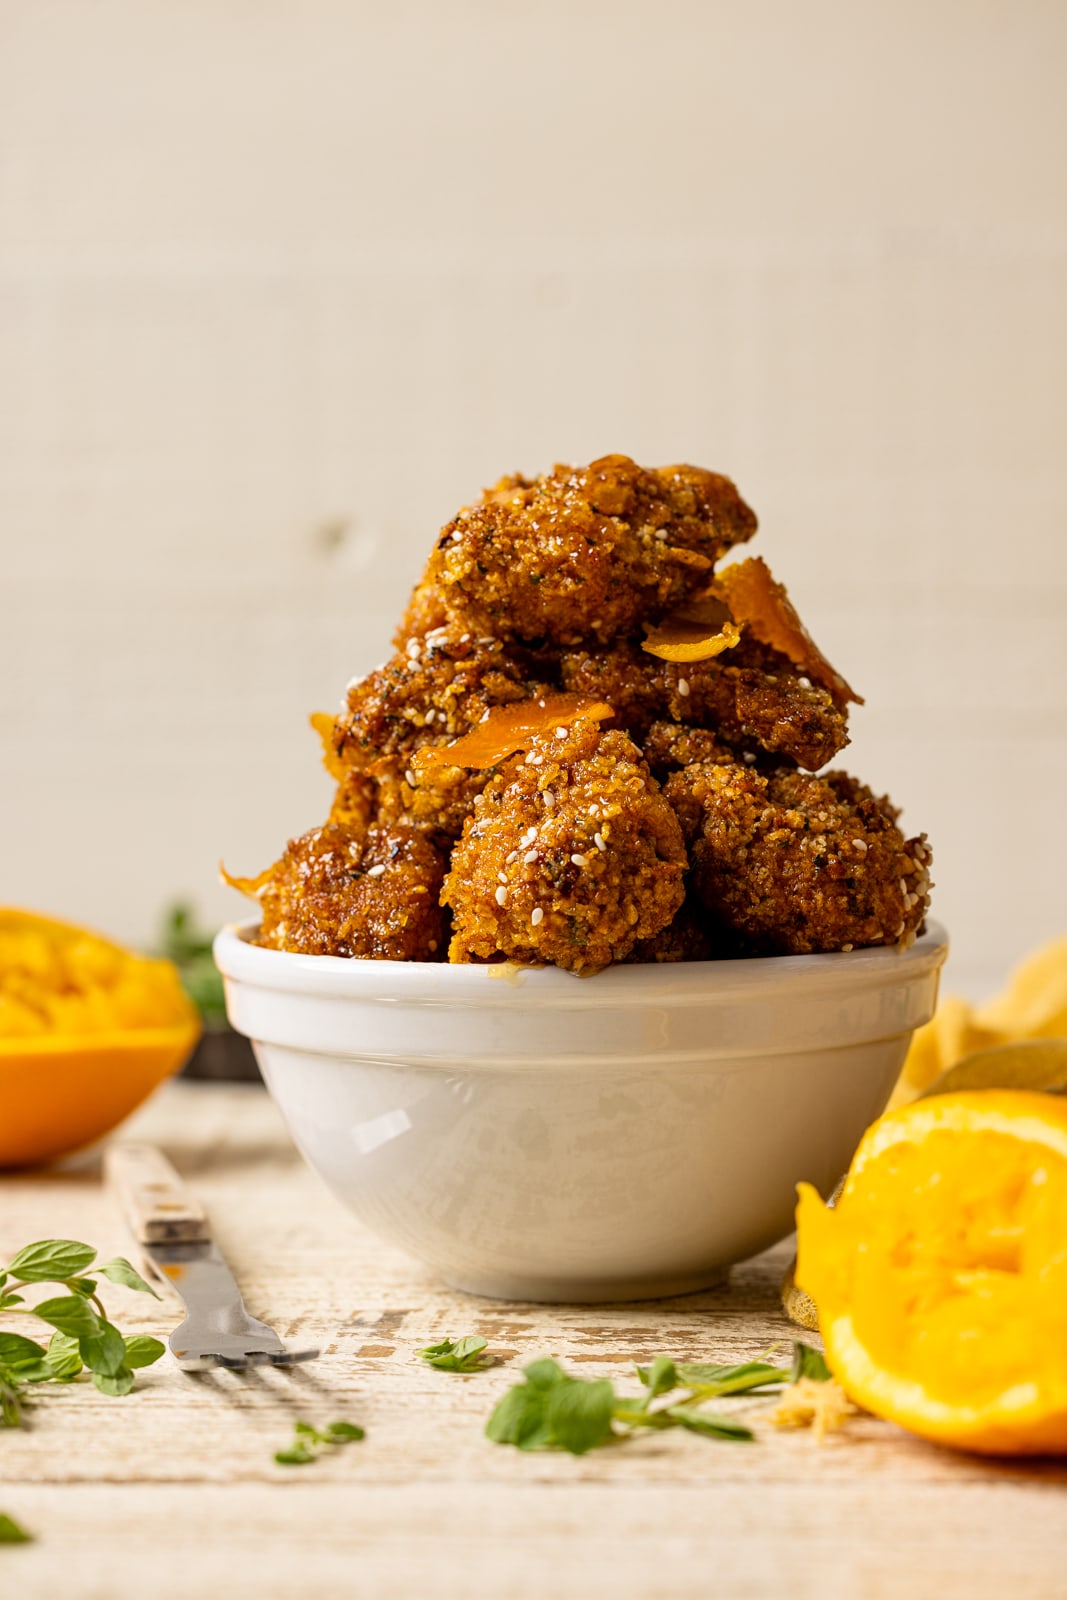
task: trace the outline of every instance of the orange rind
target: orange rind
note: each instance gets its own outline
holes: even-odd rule
[[[421,775],[442,767],[457,767],[485,771],[551,733],[558,727],[568,728],[580,719],[600,721],[613,716],[613,708],[602,700],[571,693],[550,693],[539,698],[514,702],[493,708],[481,723],[457,740],[445,745],[426,745],[416,752],[411,763],[416,774]]]
[[[863,700],[824,656],[808,632],[783,585],[776,580],[762,558],[755,557],[727,566],[717,573],[710,592],[725,603],[735,624],[744,624],[755,638],[788,657],[798,669],[830,694],[835,703],[842,709],[850,700],[861,705]]]
[[[0,1168],[26,1166],[54,1159],[94,1142],[115,1127],[188,1058],[201,1030],[196,1010],[183,993],[173,964],[141,957],[85,929],[30,912],[3,907],[0,916]]]
[[[808,1184],[799,1187],[797,1284],[816,1302],[829,1366],[851,1399],[872,1413],[939,1443],[991,1455],[1067,1454],[1067,1101],[1049,1094],[989,1089],[942,1095],[914,1102],[886,1115],[869,1129],[856,1153],[840,1198],[831,1210]]]

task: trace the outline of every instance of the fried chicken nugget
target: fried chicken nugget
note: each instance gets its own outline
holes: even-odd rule
[[[440,603],[457,625],[476,633],[572,646],[590,639],[603,643],[665,613],[710,575],[714,562],[727,550],[756,532],[756,518],[728,478],[689,465],[645,470],[624,455],[608,455],[583,468],[560,466],[537,479],[507,477],[445,526],[409,609],[408,620],[415,626]]]
[[[705,660],[677,664],[651,656],[629,641],[618,641],[608,650],[575,649],[561,655],[561,680],[567,690],[604,698],[615,708],[617,721],[640,743],[653,723],[665,718],[713,732],[720,741],[736,751],[761,752],[783,756],[812,771],[826,764],[849,742],[846,712],[835,705],[829,693],[798,674],[786,656],[744,635],[735,648]]]
[[[525,756],[512,758],[479,796],[453,856],[441,899],[453,912],[453,935],[448,958],[454,962],[500,959],[551,963],[580,974],[593,973],[629,954],[637,940],[652,937],[671,921],[684,899],[683,877],[688,862],[678,822],[633,743],[619,731],[604,732],[585,719],[536,741]]]
[[[383,666],[349,685],[346,709],[334,724],[333,747],[339,761],[360,773],[368,773],[377,784],[376,821],[424,828],[444,841],[458,837],[475,798],[490,774],[445,767],[417,777],[411,766],[412,755],[425,744],[448,744],[474,727],[491,708],[543,693],[545,686],[533,673],[530,663],[495,640],[440,628],[421,638],[415,636]],[[343,783],[334,806],[343,804],[352,787]]]
[[[906,840],[896,824],[898,810],[846,773],[834,771],[819,777],[789,769],[764,774],[749,767],[703,764],[672,774],[664,789],[691,840],[692,886],[714,921],[734,930],[748,954],[801,954],[889,944],[915,936],[928,906],[930,852],[925,835]]]
[[[259,900],[263,918],[256,942],[264,947],[297,953],[405,961],[444,959],[445,925],[439,899],[445,864],[441,855],[423,834],[408,828],[351,828],[329,823],[291,841],[281,859],[244,890]]]

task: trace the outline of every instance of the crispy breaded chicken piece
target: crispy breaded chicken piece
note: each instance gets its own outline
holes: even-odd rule
[[[619,641],[606,650],[575,649],[561,655],[561,679],[565,689],[604,698],[616,709],[616,721],[641,743],[653,723],[665,718],[712,732],[721,743],[736,751],[784,756],[813,771],[826,764],[848,743],[847,713],[836,706],[828,693],[797,673],[786,656],[744,635],[736,647],[709,659],[684,664],[661,660],[629,642]]]
[[[690,841],[692,887],[714,921],[734,931],[748,954],[804,954],[895,943],[916,933],[928,905],[930,851],[925,836],[905,840],[897,824],[898,810],[846,773],[834,772],[818,777],[789,768],[765,774],[748,767],[704,764],[673,773],[664,788]]]
[[[341,762],[377,781],[376,821],[424,827],[443,841],[458,837],[476,796],[491,774],[446,767],[416,777],[410,759],[424,744],[445,745],[471,730],[491,708],[541,694],[545,687],[519,652],[508,650],[496,639],[478,638],[441,628],[413,639],[384,665],[348,686],[346,708],[334,725],[333,748]]]
[[[517,476],[504,479],[444,527],[404,624],[416,629],[438,603],[461,630],[571,646],[587,641],[603,644],[661,615],[706,580],[720,555],[755,532],[757,520],[728,478],[692,466],[645,470],[624,455],[609,455],[581,468],[558,466],[551,473],[532,480]]]
[[[424,835],[410,828],[389,829],[376,826],[354,830],[339,824],[327,824],[291,841],[282,857],[252,891],[261,904],[262,920],[256,944],[297,953],[405,961],[444,959],[445,925],[439,901],[445,860]]]
[[[452,859],[441,900],[453,911],[453,935],[448,958],[454,962],[501,959],[551,963],[577,973],[591,973],[627,956],[638,940],[652,937],[671,921],[684,897],[683,880],[687,859],[678,822],[633,743],[619,731],[602,732],[593,722],[582,720],[534,743],[526,755],[512,758],[479,796]]]

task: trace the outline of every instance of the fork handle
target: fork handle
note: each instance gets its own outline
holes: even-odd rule
[[[169,1242],[210,1242],[211,1232],[207,1214],[184,1185],[178,1173],[157,1147],[146,1143],[111,1144],[105,1151],[104,1164],[106,1180],[120,1202],[125,1219],[138,1242],[145,1245]]]

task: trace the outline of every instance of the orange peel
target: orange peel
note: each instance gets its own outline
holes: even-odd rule
[[[310,714],[309,723],[322,741],[322,760],[324,768],[333,779],[340,782],[348,775],[349,769],[338,755],[334,739],[334,733],[337,719],[328,712],[315,712]]]
[[[691,600],[670,614],[657,625],[649,628],[642,647],[646,652],[664,660],[680,663],[709,659],[738,645],[743,629],[731,620],[725,604],[711,595]]]
[[[984,1454],[1067,1454],[1067,1101],[1051,1094],[988,1089],[941,1095],[902,1106],[874,1123],[861,1142],[840,1196],[831,1210],[808,1184],[799,1188],[797,1284],[816,1301],[829,1366],[851,1399],[869,1411],[934,1441]]]
[[[491,768],[550,733],[558,726],[568,727],[580,719],[603,720],[614,715],[613,708],[606,702],[577,694],[560,692],[496,707],[471,731],[449,744],[424,746],[414,754],[411,765],[417,776],[444,767],[459,767],[475,770]]]
[[[728,566],[716,574],[710,592],[725,603],[735,623],[746,625],[755,638],[785,655],[815,683],[827,690],[837,705],[842,708],[850,701],[861,704],[863,700],[823,655],[807,630],[782,584],[777,581],[762,558],[754,557]]]

